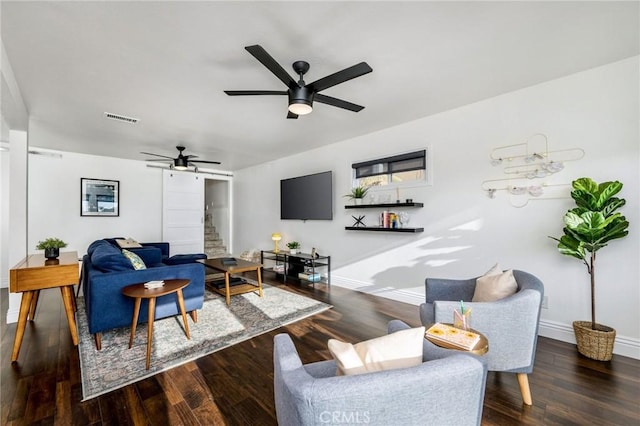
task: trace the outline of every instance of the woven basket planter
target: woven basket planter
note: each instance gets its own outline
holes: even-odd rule
[[[573,321],[573,327],[579,353],[589,358],[600,361],[611,361],[616,333],[615,329],[604,325],[596,324],[596,330],[591,329],[591,321]]]

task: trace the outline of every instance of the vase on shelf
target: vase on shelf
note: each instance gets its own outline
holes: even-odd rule
[[[408,225],[410,218],[409,214],[407,212],[401,211],[398,215],[401,229],[402,228],[404,228]]]
[[[297,254],[297,249],[290,249],[290,254],[293,255]]]

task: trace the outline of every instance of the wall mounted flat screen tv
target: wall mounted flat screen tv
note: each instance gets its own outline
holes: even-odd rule
[[[281,219],[285,220],[289,219],[306,220],[333,220],[333,212],[332,172],[329,171],[320,173],[286,179],[281,180],[280,185],[281,207]]]

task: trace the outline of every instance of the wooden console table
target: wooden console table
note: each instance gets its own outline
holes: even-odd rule
[[[75,301],[73,291],[73,285],[78,284],[79,274],[78,253],[74,251],[61,253],[58,259],[52,261],[47,259],[41,254],[29,255],[10,270],[10,293],[22,293],[19,315],[11,360],[13,362],[17,361],[23,337],[26,324],[28,318],[33,322],[40,290],[58,287],[60,288],[73,344],[78,346],[78,337],[75,319]]]

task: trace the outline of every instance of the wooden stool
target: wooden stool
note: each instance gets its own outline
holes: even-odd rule
[[[135,299],[135,303],[129,345],[129,350],[132,346],[136,329],[142,299],[149,299],[148,306],[148,327],[147,340],[146,369],[148,370],[150,366],[150,360],[153,332],[153,325],[155,318],[155,310],[156,298],[176,292],[187,338],[190,339],[188,324],[184,304],[182,289],[188,285],[190,281],[186,279],[172,279],[170,280],[164,280],[164,286],[153,288],[146,288],[144,283],[131,285],[123,288],[121,293]]]

